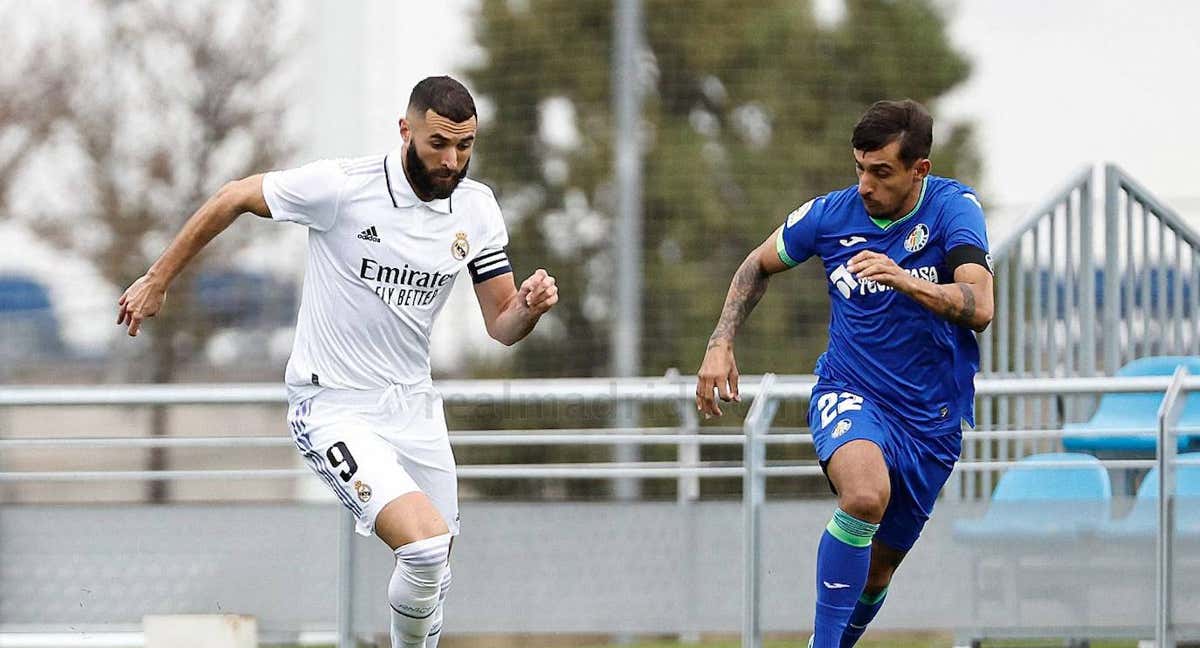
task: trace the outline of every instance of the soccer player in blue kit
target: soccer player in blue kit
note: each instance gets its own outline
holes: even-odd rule
[[[814,198],[791,213],[784,224],[747,257],[735,274],[698,375],[697,406],[707,417],[722,414],[713,392],[724,402],[739,400],[733,336],[767,288],[770,275],[786,270],[815,255],[822,261],[832,304],[828,349],[818,360],[808,416],[817,455],[839,503],[819,542],[816,569],[817,602],[811,647],[824,648],[852,647],[882,605],[895,570],[918,537],[961,451],[961,420],[973,425],[974,376],[980,360],[974,332],[985,330],[993,314],[992,276],[983,214],[973,189],[954,180],[931,175],[932,118],[921,104],[906,100],[875,102],[858,121],[851,140],[858,178],[857,185]]]

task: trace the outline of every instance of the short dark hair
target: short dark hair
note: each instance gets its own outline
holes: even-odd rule
[[[458,81],[448,76],[426,77],[414,86],[409,99],[408,110],[415,110],[422,114],[431,109],[436,113],[455,122],[463,122],[477,115],[475,103],[469,91]]]
[[[929,157],[932,145],[932,117],[924,106],[910,98],[898,101],[884,100],[872,104],[859,120],[854,129],[851,142],[854,149],[868,152],[881,149],[897,139],[901,139],[900,159],[908,167],[918,160]]]

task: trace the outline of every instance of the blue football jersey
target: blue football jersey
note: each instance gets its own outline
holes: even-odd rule
[[[931,434],[959,428],[961,419],[974,426],[974,377],[979,365],[979,349],[972,330],[945,320],[902,293],[871,280],[860,280],[845,268],[853,256],[865,249],[886,254],[911,275],[939,284],[954,283],[946,262],[947,252],[964,244],[988,251],[983,211],[973,189],[952,179],[928,176],[924,181],[918,203],[910,213],[894,221],[875,220],[868,213],[853,186],[810,200],[789,215],[776,241],[780,259],[791,267],[815,255],[823,262],[832,304],[828,350],[819,358],[815,372],[821,381],[867,397],[911,424],[914,429]]]

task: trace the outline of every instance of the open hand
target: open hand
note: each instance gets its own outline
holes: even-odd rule
[[[166,286],[162,284],[147,274],[134,281],[124,292],[118,300],[119,307],[117,325],[128,325],[128,336],[137,336],[143,319],[155,316],[160,309],[166,298]]]
[[[697,408],[707,418],[714,416],[721,416],[722,412],[714,396],[715,390],[721,401],[729,402],[741,402],[738,390],[738,372],[731,342],[724,340],[716,340],[710,342],[698,374],[696,397]]]

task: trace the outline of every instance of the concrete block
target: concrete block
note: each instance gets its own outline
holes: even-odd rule
[[[145,639],[145,648],[257,648],[257,622],[254,616],[225,614],[221,615],[150,615],[143,617],[143,627]]]

